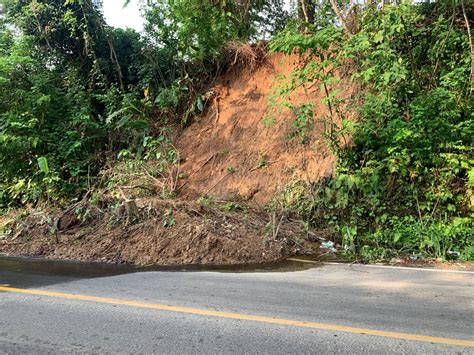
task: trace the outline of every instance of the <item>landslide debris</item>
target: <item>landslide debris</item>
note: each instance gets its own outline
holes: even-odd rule
[[[335,158],[324,143],[324,118],[329,114],[328,109],[322,102],[324,96],[317,84],[307,90],[298,89],[286,98],[293,108],[308,101],[314,102],[314,116],[304,139],[293,135],[298,111],[284,106],[277,109],[270,103],[277,87],[298,65],[299,57],[276,54],[264,56],[259,51],[258,60],[236,60],[237,64],[219,77],[208,96],[207,109],[190,125],[179,132],[169,146],[177,150],[173,156],[179,157],[160,178],[150,173],[154,168],[153,163],[113,165],[104,170],[104,179],[112,186],[90,193],[80,202],[59,210],[32,212],[25,218],[5,216],[0,232],[0,254],[8,255],[89,261],[101,261],[139,265],[221,264],[241,264],[271,262],[295,255],[317,253],[323,230],[317,236],[308,231],[304,223],[280,205],[269,207],[288,185],[313,184],[332,175]],[[341,86],[344,95],[351,95],[353,89],[342,79]]]
[[[62,211],[52,215],[41,213],[10,223],[8,236],[0,239],[0,252],[8,256],[43,257],[43,258],[122,263],[144,266],[154,265],[214,264],[227,265],[270,262],[280,260],[292,255],[311,252],[317,250],[316,236],[305,231],[304,224],[300,221],[284,217],[274,218],[270,215],[249,209],[232,212],[226,204],[211,207],[192,202],[151,199],[138,202],[136,208],[136,215],[130,217],[124,208],[111,208],[103,214],[96,206],[84,204],[73,210]],[[276,220],[277,225],[272,225],[272,220]]]

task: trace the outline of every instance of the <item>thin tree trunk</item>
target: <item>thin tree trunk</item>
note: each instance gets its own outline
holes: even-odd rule
[[[335,13],[344,29],[348,35],[351,35],[351,32],[346,23],[344,18],[341,13],[339,8],[335,0],[330,0],[331,5]]]
[[[300,7],[306,23],[309,23],[309,19],[306,6],[306,0],[300,0]]]
[[[470,86],[469,95],[471,95],[474,89],[474,47],[472,38],[470,25],[468,17],[465,10],[464,1],[461,1],[461,5],[466,26],[467,30],[470,48],[471,54],[471,63],[470,82]]]
[[[95,17],[96,23],[105,36],[109,47],[110,53],[110,60],[115,64],[119,82],[119,85],[122,92],[126,90],[123,81],[123,75],[113,43],[113,41],[110,35],[104,27],[101,18],[98,14],[91,1],[86,3],[90,8]],[[84,8],[83,10],[85,15]]]
[[[107,40],[110,50],[110,57],[111,61],[115,63],[119,81],[120,88],[123,93],[125,91],[125,87],[123,81],[123,76],[119,61],[113,44],[112,39],[108,33],[106,33],[106,36]]]

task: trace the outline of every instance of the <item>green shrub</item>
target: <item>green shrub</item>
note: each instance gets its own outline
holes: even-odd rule
[[[325,189],[312,196],[314,205],[323,205],[312,217],[313,223],[329,223],[342,241],[347,254],[373,260],[383,259],[403,252],[446,259],[449,252],[459,251],[465,259],[472,257],[473,231],[472,221],[473,213],[472,180],[474,163],[472,140],[474,133],[472,96],[469,80],[471,62],[468,36],[464,26],[463,11],[460,5],[439,3],[421,6],[408,4],[386,6],[382,10],[369,5],[359,18],[358,30],[349,35],[331,24],[317,23],[304,33],[298,33],[290,28],[279,35],[271,45],[274,50],[289,53],[298,50],[305,58],[302,66],[291,75],[290,91],[318,80],[327,94],[326,102],[330,107],[332,117],[326,117],[331,132],[327,132],[328,143],[338,157],[335,177],[327,185]],[[334,93],[341,75],[348,67],[352,71],[353,80],[363,93],[352,101],[340,102]],[[358,113],[356,122],[347,119],[342,112],[343,104],[346,110],[354,110]],[[349,144],[341,145],[341,137],[347,137]],[[343,123],[336,126],[334,116]]]

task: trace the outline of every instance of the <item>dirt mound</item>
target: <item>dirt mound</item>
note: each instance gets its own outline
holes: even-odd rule
[[[142,201],[138,207],[139,214],[135,223],[127,223],[128,219],[112,212],[101,214],[91,206],[80,207],[84,211],[88,211],[84,218],[79,216],[76,211],[63,212],[53,217],[44,214],[29,217],[13,226],[9,236],[0,240],[0,252],[4,255],[38,257],[87,261],[103,261],[138,265],[233,264],[261,263],[279,260],[292,255],[311,251],[312,243],[307,239],[317,239],[304,231],[303,222],[286,219],[276,219],[275,225],[268,223],[271,217],[252,210],[244,210],[237,212],[229,212],[217,207],[210,207],[188,202],[167,202],[154,199],[149,201]]]
[[[297,113],[287,108],[280,110],[269,104],[273,88],[282,83],[283,77],[289,75],[298,64],[298,57],[275,54],[267,57],[264,63],[251,73],[236,69],[221,77],[214,89],[215,99],[205,114],[182,132],[176,144],[183,160],[181,168],[187,178],[182,189],[183,196],[190,197],[205,195],[252,200],[260,204],[268,202],[275,193],[291,180],[305,180],[313,183],[322,177],[330,176],[333,172],[334,158],[323,141],[324,119],[329,113],[327,106],[321,103],[324,97],[318,84],[306,90],[300,89],[289,96],[289,100],[294,106],[309,102],[314,105],[314,118],[305,144],[302,144],[298,137],[290,138],[295,129],[294,123]],[[351,94],[347,86],[344,91],[345,96]]]

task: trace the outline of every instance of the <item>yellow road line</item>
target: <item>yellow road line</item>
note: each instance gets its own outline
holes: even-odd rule
[[[285,260],[299,262],[304,263],[315,264],[322,265],[322,262],[315,261],[302,259],[290,258],[288,258]]]
[[[0,291],[57,298],[77,300],[108,304],[129,306],[133,307],[151,309],[204,316],[257,322],[271,324],[308,328],[358,334],[370,335],[389,338],[416,341],[459,346],[474,347],[474,341],[421,335],[361,328],[314,322],[309,322],[252,315],[217,311],[187,307],[148,303],[137,301],[82,295],[40,290],[33,290],[16,288],[4,286],[0,286]]]

